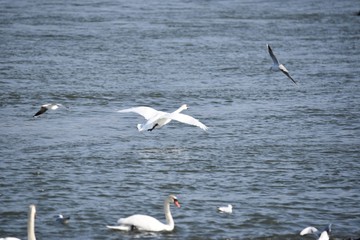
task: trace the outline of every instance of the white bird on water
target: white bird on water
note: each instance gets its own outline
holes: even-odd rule
[[[59,214],[56,219],[56,221],[62,224],[67,224],[69,222],[70,218],[70,216],[68,216],[66,217],[61,214]]]
[[[300,233],[301,236],[309,234],[314,234],[312,235],[316,236],[317,240],[328,240],[330,239],[331,227],[332,224],[329,224],[324,230],[320,232],[319,230],[314,227],[310,226],[303,229]]]
[[[153,232],[168,231],[173,231],[175,224],[170,211],[170,203],[173,203],[175,206],[180,207],[180,204],[176,196],[170,195],[164,200],[164,211],[166,220],[166,224],[165,224],[154,218],[150,216],[146,215],[142,215],[138,214],[130,216],[126,218],[120,218],[118,221],[119,226],[107,226],[107,228],[115,230],[128,231],[136,230],[141,231],[149,231]]]
[[[34,231],[35,225],[35,219],[36,209],[35,205],[31,205],[29,206],[28,217],[28,221],[27,230],[28,240],[36,240],[35,233],[35,229]],[[0,238],[0,240],[20,240],[19,238],[11,237],[8,237],[4,238]]]
[[[35,113],[33,117],[39,116],[40,115],[44,113],[48,110],[50,109],[51,110],[55,110],[59,108],[60,107],[65,107],[61,104],[53,104],[47,103],[49,104],[45,104],[41,106],[40,110],[36,113]]]
[[[219,207],[217,209],[218,211],[224,213],[232,213],[232,210],[233,208],[231,204],[227,205],[229,206]]]
[[[279,71],[283,72],[286,76],[294,82],[294,84],[297,84],[295,80],[290,76],[289,72],[285,67],[283,64],[280,64],[273,52],[269,44],[267,44],[267,48],[270,55],[273,61],[273,64],[270,69],[274,71]]]
[[[156,128],[160,128],[165,125],[174,120],[191,125],[196,126],[206,131],[209,128],[198,120],[188,115],[180,113],[180,112],[189,108],[185,103],[180,108],[171,113],[166,112],[158,111],[152,108],[143,106],[130,108],[129,109],[119,110],[118,112],[122,113],[127,112],[133,112],[141,115],[148,121],[144,124],[138,124],[137,127],[140,132],[146,130],[151,131]]]

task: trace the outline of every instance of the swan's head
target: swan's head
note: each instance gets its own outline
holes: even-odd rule
[[[180,207],[180,204],[176,196],[174,195],[169,195],[168,200],[169,203],[173,203],[175,206]]]
[[[30,215],[36,216],[35,215],[36,213],[36,209],[35,205],[31,204],[30,206],[29,204],[29,211]]]
[[[188,107],[187,104],[183,104],[180,108],[181,110],[185,110],[189,108]]]

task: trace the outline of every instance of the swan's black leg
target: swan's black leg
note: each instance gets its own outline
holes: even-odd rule
[[[133,225],[131,225],[130,231],[134,231],[138,229]]]
[[[155,129],[158,125],[157,123],[150,129],[147,130],[150,131],[151,131]]]

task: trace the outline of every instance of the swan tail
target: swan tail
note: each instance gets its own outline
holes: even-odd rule
[[[107,226],[108,229],[116,230],[125,231],[129,231],[131,230],[131,226],[123,225],[119,225],[121,226]]]

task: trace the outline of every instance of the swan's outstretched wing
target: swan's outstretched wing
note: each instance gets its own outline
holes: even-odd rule
[[[188,115],[179,113],[173,113],[171,114],[166,114],[164,117],[174,120],[184,123],[199,127],[205,131],[209,128],[198,120]]]
[[[268,51],[274,63],[274,64],[279,65],[279,63],[271,48],[269,44],[267,44]]]
[[[297,84],[295,80],[291,77],[288,71],[285,67],[285,65],[284,67],[281,63],[279,66],[279,68],[281,71],[282,72],[290,79],[296,84]]]
[[[308,234],[312,234],[319,235],[318,229],[317,229],[314,227],[311,226],[304,228],[300,233],[301,236]]]
[[[127,109],[116,111],[122,113],[127,112],[131,112],[136,113],[142,116],[147,120],[148,120],[153,117],[160,112],[154,109],[149,107],[145,107],[141,106],[142,107],[135,107]]]

